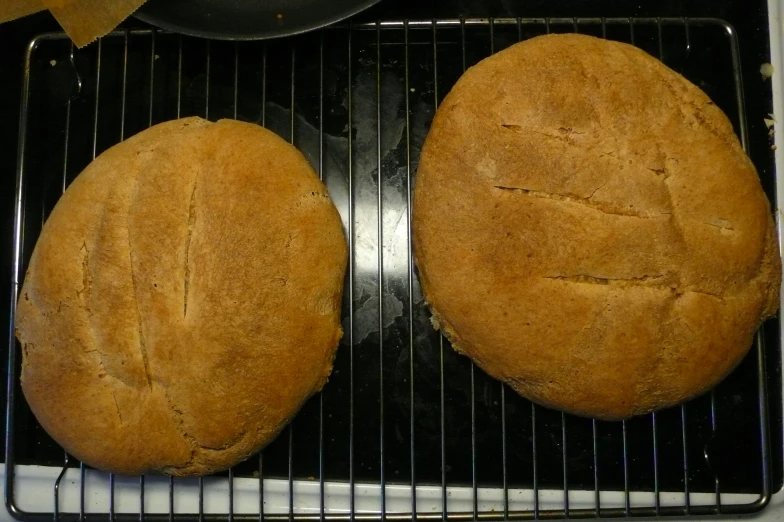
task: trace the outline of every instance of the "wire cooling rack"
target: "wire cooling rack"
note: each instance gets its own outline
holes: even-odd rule
[[[294,143],[314,164],[342,215],[351,253],[343,310],[345,333],[330,381],[268,449],[226,473],[201,479],[127,478],[97,472],[72,459],[43,432],[28,409],[18,385],[20,346],[10,337],[7,414],[6,499],[11,513],[24,520],[247,520],[510,519],[735,514],[761,510],[771,496],[771,457],[768,433],[765,349],[780,350],[778,338],[762,329],[751,352],[735,372],[714,391],[683,406],[617,423],[577,418],[533,405],[482,373],[468,359],[458,356],[431,326],[414,270],[410,242],[410,202],[420,149],[438,103],[468,66],[518,41],[549,32],[580,32],[636,44],[700,86],[728,114],[745,148],[748,141],[737,36],[730,25],[716,19],[523,19],[391,21],[340,27],[281,41],[232,43],[193,39],[151,30],[116,31],[84,50],[75,50],[63,34],[43,34],[30,43],[26,60],[20,129],[13,271],[12,308],[40,228],[63,190],[97,154],[150,125],[177,117],[235,118],[265,125]]]

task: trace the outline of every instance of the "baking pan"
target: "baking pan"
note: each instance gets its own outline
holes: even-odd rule
[[[262,124],[296,145],[317,170],[344,220],[352,258],[343,301],[344,333],[330,380],[268,448],[227,472],[202,479],[110,476],[87,468],[48,437],[27,407],[18,384],[22,347],[9,335],[6,474],[7,505],[18,518],[32,522],[112,520],[116,522],[316,522],[492,521],[573,518],[736,515],[762,510],[778,487],[777,426],[769,424],[768,412],[778,408],[778,398],[769,404],[765,353],[780,353],[779,320],[768,321],[742,364],[714,390],[683,405],[621,422],[592,421],[531,404],[457,354],[431,325],[410,253],[409,208],[420,152],[435,109],[463,71],[489,55],[522,40],[553,32],[577,32],[635,44],[700,86],[728,116],[746,149],[760,133],[751,95],[744,96],[740,37],[727,22],[709,18],[569,18],[387,19],[338,27],[297,38],[238,43],[196,39],[147,29],[119,30],[83,49],[75,49],[65,34],[45,34],[29,43],[22,97],[12,266],[14,284],[6,301],[13,304],[43,222],[64,190],[95,155],[155,123],[179,117],[232,118]],[[760,169],[761,181],[770,194],[776,180],[773,169]],[[756,61],[743,62],[759,83]]]
[[[246,40],[265,39],[301,33],[323,27],[347,18],[379,2],[381,0],[150,0],[137,12],[136,17],[155,26],[177,33],[206,38],[232,40]]]

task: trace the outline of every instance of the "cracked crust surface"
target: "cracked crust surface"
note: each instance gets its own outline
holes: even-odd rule
[[[578,35],[553,35],[531,39],[492,56],[466,72],[440,106],[422,152],[413,201],[414,248],[423,291],[438,325],[458,351],[469,356],[483,369],[535,402],[582,415],[617,420],[672,405],[707,391],[736,366],[748,350],[758,325],[778,309],[781,269],[774,223],[755,169],[741,147],[727,118],[702,91],[643,51],[629,45]]]
[[[341,333],[339,318],[347,249],[339,216],[325,189],[302,154],[271,132],[254,125],[226,120],[216,123],[190,118],[160,124],[104,152],[75,180],[58,203],[44,227],[33,254],[17,307],[16,334],[23,347],[22,388],[30,406],[44,429],[70,453],[93,467],[122,474],[160,471],[175,475],[201,475],[228,468],[269,443],[311,395],[320,390],[328,378]]]

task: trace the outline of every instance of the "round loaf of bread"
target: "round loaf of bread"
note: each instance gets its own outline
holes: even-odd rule
[[[225,120],[217,123],[191,118],[159,124],[106,151],[75,179],[49,216],[35,248],[17,306],[16,334],[23,348],[22,386],[29,405],[44,429],[73,456],[98,469],[124,474],[158,471],[174,475],[202,475],[227,468],[258,451],[275,437],[309,397],[320,390],[328,378],[341,333],[339,317],[347,251],[341,220],[325,189],[304,157],[292,146],[260,126]]]
[[[439,108],[421,155],[413,202],[414,247],[422,288],[435,322],[458,351],[470,357],[483,369],[534,402],[584,416],[619,419],[673,405],[708,390],[732,370],[748,351],[758,325],[778,309],[781,270],[774,223],[756,171],[740,145],[727,118],[701,90],[651,56],[632,46],[581,35],[555,35],[535,38],[513,46],[485,60],[466,72]]]

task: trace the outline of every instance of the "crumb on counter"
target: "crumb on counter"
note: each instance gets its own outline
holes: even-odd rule
[[[766,80],[773,76],[775,70],[773,65],[769,63],[763,63],[760,67],[760,73],[762,76],[763,80]]]

